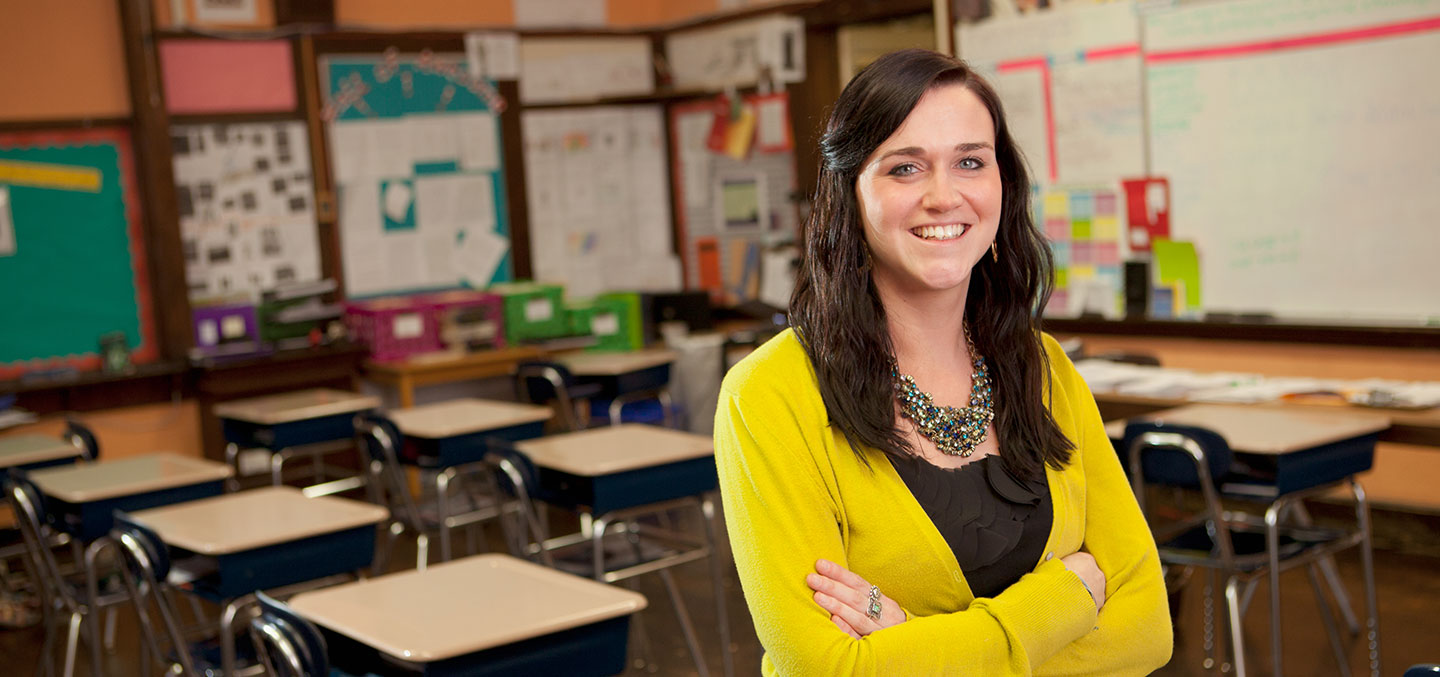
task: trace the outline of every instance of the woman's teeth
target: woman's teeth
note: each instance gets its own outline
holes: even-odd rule
[[[953,239],[963,235],[966,230],[966,226],[962,225],[944,225],[940,226],[926,226],[913,229],[911,232],[924,239],[937,240],[942,240]]]

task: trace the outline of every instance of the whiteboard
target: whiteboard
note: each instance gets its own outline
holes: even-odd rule
[[[1138,16],[1133,2],[1117,2],[957,25],[955,38],[959,55],[993,84],[1003,103],[1012,136],[1025,154],[1034,180],[1043,185],[1107,183],[1144,174],[1142,71]]]
[[[1440,315],[1440,90],[1434,68],[1440,61],[1440,0],[1236,0],[1157,12],[1146,16],[1144,35],[1150,164],[1155,174],[1169,177],[1172,190],[1172,235],[1195,242],[1200,255],[1205,309],[1211,311],[1266,311],[1282,317],[1364,321],[1432,321]]]

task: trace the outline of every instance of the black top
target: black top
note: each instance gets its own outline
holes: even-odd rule
[[[975,597],[993,597],[1034,569],[1047,542],[1053,518],[1051,500],[1046,480],[1022,480],[1009,473],[1000,457],[991,455],[957,469],[942,468],[917,458],[891,460],[893,466],[952,550]]]

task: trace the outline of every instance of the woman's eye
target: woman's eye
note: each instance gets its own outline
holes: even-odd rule
[[[968,170],[977,170],[981,169],[985,166],[984,162],[976,158],[971,157],[962,159],[958,164],[960,168]]]
[[[888,173],[888,175],[902,177],[909,176],[919,171],[917,166],[911,163],[905,163],[892,168]]]

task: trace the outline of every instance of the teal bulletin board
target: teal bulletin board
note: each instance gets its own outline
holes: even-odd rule
[[[505,105],[490,81],[469,75],[463,54],[402,54],[393,48],[379,55],[337,55],[322,57],[319,70],[327,93],[322,117],[327,121],[328,145],[335,182],[339,189],[339,224],[346,295],[351,298],[468,286],[479,287],[511,278],[507,211],[498,116]]]
[[[123,330],[134,363],[154,361],[157,357],[129,134],[118,128],[0,135],[0,268],[0,360],[0,379],[15,378],[28,371],[62,368],[93,369],[99,368],[98,342],[100,335]]]

